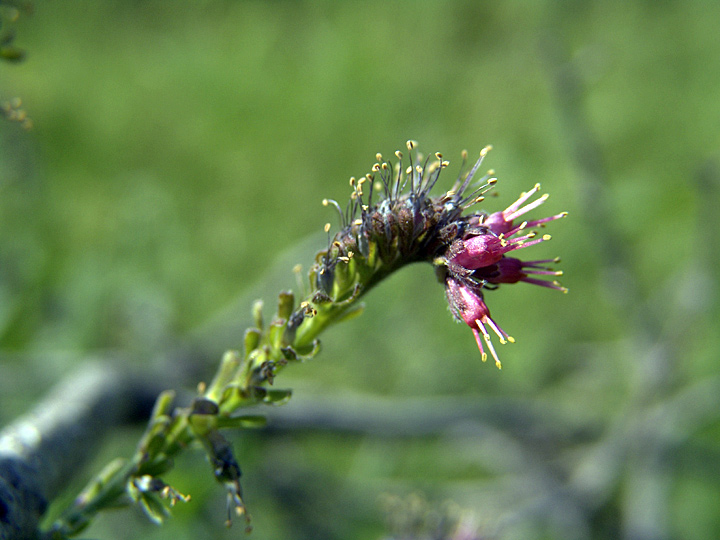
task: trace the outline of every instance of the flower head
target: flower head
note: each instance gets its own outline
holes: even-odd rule
[[[285,338],[303,346],[310,344],[314,336],[383,278],[406,264],[420,261],[433,262],[446,289],[447,298],[453,314],[472,328],[484,360],[486,345],[499,367],[500,363],[491,342],[488,327],[499,337],[501,343],[513,340],[491,319],[482,292],[521,281],[565,291],[556,281],[543,280],[543,276],[561,274],[545,266],[550,260],[523,261],[509,255],[549,240],[550,235],[540,235],[531,229],[563,217],[565,213],[530,221],[517,221],[520,217],[543,204],[548,196],[532,199],[541,187],[537,184],[503,211],[465,213],[484,199],[483,195],[497,183],[493,171],[479,172],[490,147],[483,148],[478,159],[469,170],[463,169],[449,190],[438,196],[431,195],[442,172],[449,164],[439,152],[424,159],[417,153],[415,141],[408,141],[409,160],[402,152],[396,152],[397,164],[387,160],[378,153],[371,172],[363,177],[350,179],[351,197],[345,208],[334,200],[324,199],[323,204],[334,208],[339,214],[341,230],[328,239],[328,248],[317,255],[311,274],[313,317],[298,312],[288,326]]]

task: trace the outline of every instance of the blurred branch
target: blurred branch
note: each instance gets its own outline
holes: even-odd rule
[[[293,396],[293,407],[282,407],[265,411],[269,421],[263,432],[312,430],[372,436],[380,438],[426,437],[456,433],[477,433],[477,429],[484,425],[502,429],[516,437],[532,443],[536,451],[544,448],[542,443],[552,440],[552,448],[556,449],[557,440],[562,439],[569,444],[585,442],[597,435],[597,431],[585,425],[580,425],[562,417],[549,402],[546,407],[536,401],[528,400],[495,398],[439,396],[416,398],[385,398],[361,394],[344,393],[336,396],[313,397]],[[548,446],[548,452],[554,451]]]
[[[121,362],[105,359],[87,362],[57,385],[49,396],[28,413],[0,431],[0,539],[5,540],[36,537],[39,523],[50,502],[79,473],[103,438],[118,426],[146,420],[156,397],[165,387],[181,385],[183,377],[184,354],[178,353],[173,363],[174,369],[169,369],[161,376],[132,371]]]

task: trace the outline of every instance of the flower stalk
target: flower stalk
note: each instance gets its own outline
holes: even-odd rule
[[[292,391],[274,388],[275,377],[286,365],[311,359],[320,351],[319,335],[330,326],[362,312],[361,297],[386,277],[407,264],[423,261],[434,265],[439,281],[444,285],[451,312],[472,329],[483,361],[487,360],[486,346],[498,367],[502,367],[491,338],[492,331],[502,343],[515,341],[491,319],[483,292],[520,281],[565,291],[557,282],[540,278],[561,275],[545,266],[559,259],[524,261],[507,255],[549,240],[549,235],[538,236],[531,229],[561,218],[566,214],[517,223],[517,219],[544,203],[547,195],[529,202],[541,187],[537,185],[500,213],[465,212],[483,200],[483,195],[497,183],[492,170],[483,175],[478,172],[490,147],[485,148],[469,171],[463,172],[468,153],[463,153],[463,169],[450,189],[438,196],[431,194],[448,163],[439,152],[423,160],[416,151],[416,142],[408,141],[409,160],[397,151],[395,164],[378,154],[370,174],[350,181],[351,195],[345,207],[328,198],[322,204],[336,209],[341,229],[331,236],[329,224],[324,227],[328,235],[328,246],[318,253],[309,271],[309,288],[299,302],[290,291],[280,293],[274,317],[266,324],[261,301],[253,306],[254,325],[244,333],[244,350],[226,352],[211,383],[198,385],[197,395],[188,407],[174,407],[172,392],[162,393],[134,456],[128,462],[115,462],[94,479],[72,506],[52,527],[53,538],[65,538],[77,534],[98,510],[120,503],[138,503],[152,520],[161,523],[174,503],[190,499],[163,482],[160,476],[173,466],[173,459],[193,442],[202,443],[215,477],[227,492],[228,526],[234,516],[243,516],[250,528],[240,485],[241,471],[229,443],[219,431],[226,428],[248,428],[264,424],[262,417],[242,413],[249,405],[286,403]]]

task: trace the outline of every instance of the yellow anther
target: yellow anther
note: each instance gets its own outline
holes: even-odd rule
[[[379,163],[377,163],[372,166],[372,171],[374,172],[378,172],[380,170],[381,166]],[[383,164],[384,166],[384,163]]]
[[[329,204],[328,198],[327,200],[326,198],[322,200],[322,205],[324,206],[328,206]]]
[[[461,151],[461,156],[463,160],[467,160],[468,156],[468,151],[464,149],[464,150]]]
[[[383,157],[381,153],[377,153],[376,156],[375,156],[378,163],[383,161]]]
[[[435,155],[435,156],[438,160],[442,161],[442,154],[440,152],[436,152]]]
[[[355,185],[355,181],[356,181],[355,177],[351,177],[349,180],[349,185],[352,187],[356,186]]]
[[[511,343],[515,343],[515,339],[511,336],[507,336],[507,341]]]
[[[417,142],[412,140],[408,140],[406,143],[408,150],[412,150],[417,146]]]
[[[552,236],[548,234],[546,234],[541,238],[545,241],[551,240]]]
[[[480,155],[483,159],[487,154],[492,148],[492,147],[493,146],[489,145],[487,146],[481,150]]]
[[[326,223],[324,227],[324,230],[326,233],[330,231],[331,225],[330,223]]]
[[[443,168],[447,168],[450,164],[451,163],[447,160],[441,162],[441,167]]]
[[[400,152],[399,150],[394,152],[395,156],[399,159],[402,159],[403,155],[402,152]]]

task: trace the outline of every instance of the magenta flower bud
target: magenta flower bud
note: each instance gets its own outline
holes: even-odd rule
[[[449,260],[454,263],[464,268],[473,270],[494,264],[501,259],[503,255],[507,250],[508,242],[492,234],[482,234],[459,242],[454,249],[455,253],[451,253]]]
[[[550,239],[550,234],[535,239],[536,233],[530,233],[521,237],[509,239],[491,234],[484,234],[472,237],[459,241],[452,245],[446,257],[451,265],[469,270],[475,270],[489,266],[499,262],[505,253],[518,249],[531,246]]]
[[[457,319],[466,323],[472,330],[481,353],[483,362],[488,359],[483,346],[483,340],[491,353],[498,368],[502,367],[485,325],[490,327],[500,339],[500,344],[516,341],[499,327],[491,318],[480,289],[464,283],[452,277],[448,277],[445,282],[446,288],[446,294],[451,310]]]

